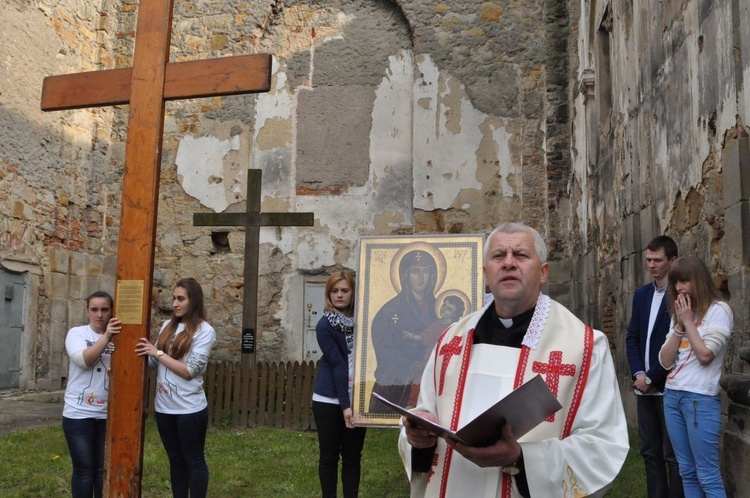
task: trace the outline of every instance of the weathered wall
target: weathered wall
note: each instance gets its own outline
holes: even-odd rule
[[[164,195],[169,215],[159,215],[174,241],[194,239],[189,259],[184,257],[184,243],[170,246],[179,274],[195,268],[209,280],[230,283],[232,295],[218,302],[234,303],[240,296],[237,277],[244,249],[240,234],[230,234],[230,251],[207,258],[212,248],[208,230],[189,228],[189,217],[195,209],[243,209],[244,169],[250,166],[264,170],[264,210],[316,212],[316,229],[262,230],[261,286],[260,358],[299,357],[302,312],[298,289],[304,274],[319,273],[333,267],[356,267],[358,241],[361,236],[403,233],[483,232],[499,220],[525,217],[547,231],[547,177],[544,146],[547,92],[544,3],[529,3],[511,8],[490,3],[466,2],[454,7],[436,3],[346,2],[278,2],[246,11],[226,36],[228,54],[242,49],[235,40],[246,41],[253,50],[275,53],[274,88],[269,94],[179,105],[167,135],[166,164],[176,163],[177,186]],[[232,4],[180,12],[185,32],[175,33],[175,40],[208,39],[207,30],[227,28],[206,22],[219,16],[213,9],[239,10]],[[237,349],[241,316],[219,308],[213,315],[235,317],[226,326],[226,350]],[[222,178],[223,195],[205,195],[210,176]],[[173,54],[190,53],[191,47],[176,41]],[[180,204],[184,190],[189,195],[190,209]],[[526,44],[509,44],[521,32]],[[204,164],[220,165],[207,171]],[[194,172],[190,182],[184,171]]]
[[[119,171],[109,152],[109,111],[82,111],[45,115],[39,109],[42,80],[46,75],[101,68],[111,65],[109,50],[113,33],[112,17],[106,7],[97,7],[87,2],[64,1],[16,2],[5,4],[0,20],[0,63],[3,67],[0,82],[0,244],[0,269],[26,274],[25,313],[21,382],[26,387],[59,388],[68,371],[63,342],[69,325],[81,322],[85,316],[81,298],[100,287],[112,290],[117,231],[113,228],[119,211]]]
[[[257,2],[175,2],[171,61],[264,52],[274,53],[273,89],[268,94],[195,100],[167,104],[154,286],[154,328],[169,315],[171,287],[179,277],[194,276],[205,285],[211,321],[219,332],[218,358],[239,358],[244,237],[240,229],[218,230],[192,226],[192,212],[243,211],[247,168],[263,169],[263,211],[315,211],[315,228],[261,229],[259,359],[301,359],[303,279],[336,268],[356,268],[358,238],[367,235],[485,232],[500,221],[524,219],[548,237],[553,261],[549,291],[587,321],[610,334],[629,415],[634,416],[623,343],[634,289],[646,282],[642,248],[655,234],[668,233],[682,249],[702,256],[733,299],[736,323],[726,370],[742,372],[735,350],[746,340],[750,227],[750,142],[747,136],[750,99],[743,85],[750,72],[750,7],[739,1],[672,0],[654,4],[622,1],[439,2],[434,1],[268,0]],[[0,15],[0,266],[27,274],[28,335],[25,341],[24,385],[55,388],[65,377],[64,333],[83,319],[81,297],[98,287],[112,291],[127,107],[43,114],[38,109],[43,76],[131,65],[136,26],[137,1],[12,0]],[[726,451],[746,451],[743,414],[731,406]],[[736,489],[745,470],[728,467],[729,483]]]
[[[262,211],[314,211],[315,228],[261,229],[258,359],[301,359],[304,276],[322,274],[333,268],[356,268],[359,237],[367,235],[486,232],[501,221],[525,219],[550,237],[554,256],[560,260],[571,253],[569,202],[569,104],[571,11],[579,9],[551,0],[516,3],[469,1],[446,3],[433,1],[403,2],[382,0],[274,1],[175,2],[171,61],[265,52],[274,54],[273,90],[266,94],[168,103],[162,163],[154,286],[153,330],[170,314],[172,287],[179,277],[194,276],[204,284],[211,322],[218,332],[217,358],[239,359],[244,235],[241,230],[192,227],[193,212],[244,211],[247,168],[263,169]],[[28,272],[32,294],[38,297],[38,325],[32,335],[37,364],[26,385],[59,385],[67,364],[61,343],[68,328],[83,320],[81,297],[97,287],[112,291],[127,107],[42,114],[38,110],[43,76],[131,65],[138,2],[128,1],[15,2],[0,15],[0,61],[9,68],[0,84],[0,228],[0,255],[4,267]],[[572,266],[555,262],[560,279],[571,279]],[[562,284],[554,290],[570,305],[575,296]]]
[[[577,227],[582,251],[596,259],[597,285],[593,288],[604,314],[602,324],[612,334],[623,395],[630,420],[636,415],[625,351],[625,337],[634,289],[647,282],[643,248],[653,236],[664,233],[676,239],[681,252],[697,254],[708,264],[718,284],[730,293],[735,315],[735,327],[726,361],[726,371],[740,372],[743,368],[735,353],[748,334],[748,258],[750,157],[747,134],[748,103],[744,88],[750,53],[747,4],[743,2],[713,2],[709,0],[662,1],[656,9],[652,3],[619,1],[592,2],[583,0],[579,36],[578,94],[574,95],[574,180],[571,189],[575,211],[581,222]],[[750,440],[740,430],[747,421],[737,414],[730,418],[724,441],[727,485],[731,493],[750,489],[745,465],[740,457],[750,446]]]

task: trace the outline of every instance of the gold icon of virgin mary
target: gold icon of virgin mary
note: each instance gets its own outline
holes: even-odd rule
[[[482,258],[483,235],[461,235],[453,236],[363,238],[361,245],[357,293],[356,358],[353,400],[356,419],[358,424],[387,426],[397,424],[399,417],[370,394],[376,392],[387,399],[404,407],[413,407],[416,403],[422,371],[440,335],[452,323],[482,306],[484,293],[481,262]]]

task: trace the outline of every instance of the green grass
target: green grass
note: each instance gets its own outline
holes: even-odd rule
[[[243,497],[314,497],[320,495],[317,474],[317,435],[312,432],[299,432],[270,429],[219,429],[211,428],[208,433],[206,454],[210,472],[209,496],[222,498]],[[69,496],[70,459],[60,425],[50,428],[0,435],[0,492],[3,497],[24,497]],[[360,497],[407,497],[409,493],[404,471],[396,450],[397,431],[392,429],[370,429],[367,434],[363,457],[363,467]],[[168,462],[153,421],[146,424],[142,497],[170,497]],[[631,448],[626,464],[607,496],[611,498],[645,496],[643,465],[636,448]]]
[[[611,487],[605,495],[607,498],[633,498],[646,497],[646,485],[645,470],[643,460],[639,453],[638,438],[637,430],[629,431],[630,447],[626,460],[620,472]]]

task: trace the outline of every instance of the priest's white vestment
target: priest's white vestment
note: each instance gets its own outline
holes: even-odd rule
[[[541,293],[520,349],[486,344],[473,345],[473,332],[479,320],[494,302],[454,324],[440,338],[423,373],[417,410],[430,412],[436,415],[441,425],[457,430],[514,389],[540,373],[564,408],[520,439],[529,491],[533,498],[601,496],[619,472],[629,449],[627,428],[617,381],[607,339],[603,334],[588,327],[563,306]],[[411,484],[413,497],[436,497],[509,498],[519,496],[515,479],[498,468],[480,468],[449,447],[443,439],[439,439],[428,473],[412,472],[411,449],[402,427],[399,443],[399,450]]]

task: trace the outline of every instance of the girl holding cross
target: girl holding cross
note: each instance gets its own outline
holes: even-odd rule
[[[110,360],[114,348],[112,337],[121,331],[121,322],[113,316],[113,298],[105,291],[96,291],[86,299],[87,325],[71,328],[66,337],[65,345],[69,358],[69,373],[65,396],[62,425],[73,466],[71,489],[73,498],[101,498],[103,489],[104,457],[106,422],[108,402]]]
[[[200,498],[206,496],[209,477],[204,451],[208,420],[207,400],[204,392],[202,375],[206,369],[210,353],[216,341],[214,329],[207,322],[202,288],[195,279],[186,278],[177,282],[173,292],[173,312],[171,318],[163,324],[155,345],[145,338],[141,338],[136,346],[136,353],[140,356],[148,356],[151,365],[157,367],[157,380],[155,396],[155,407],[157,427],[169,459],[172,491],[175,498]]]

